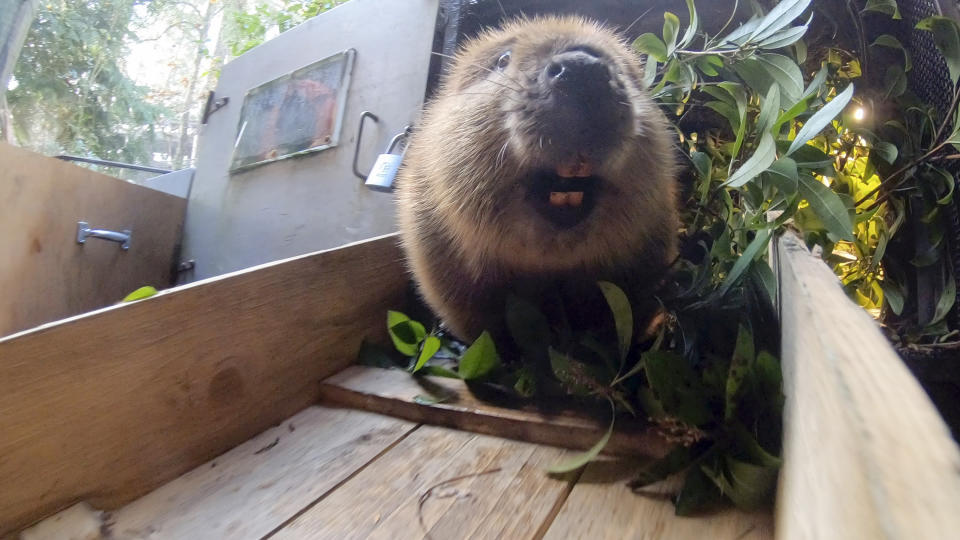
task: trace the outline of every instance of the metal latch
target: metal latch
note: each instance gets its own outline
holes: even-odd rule
[[[88,222],[80,221],[77,225],[77,243],[84,244],[88,237],[99,238],[119,243],[122,250],[128,250],[131,242],[131,230],[116,231],[101,229],[96,229],[90,228]]]

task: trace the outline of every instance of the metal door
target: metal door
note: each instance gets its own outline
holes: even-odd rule
[[[184,238],[184,258],[196,260],[191,279],[198,279],[392,232],[395,228],[392,195],[367,189],[351,171],[361,114],[370,110],[379,121],[367,121],[359,148],[360,169],[368,169],[393,136],[417,119],[425,95],[439,0],[351,0],[253,49],[224,66],[214,96],[223,106],[210,115],[200,137],[196,172],[189,199]],[[299,146],[274,141],[274,133],[264,125],[289,134],[306,122],[318,135]],[[286,96],[271,102],[295,103],[288,108],[263,108],[257,103],[270,101],[269,93]],[[347,84],[345,94],[336,92]]]

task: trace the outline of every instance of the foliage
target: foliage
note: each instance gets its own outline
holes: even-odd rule
[[[280,32],[284,32],[305,21],[319,14],[346,2],[348,0],[296,0],[291,2],[285,2],[282,7],[276,8],[266,5],[258,5],[252,13],[239,12],[234,15],[231,25],[229,44],[231,54],[238,56],[258,45],[266,40],[269,28],[278,27]]]
[[[590,311],[591,300],[517,294],[508,298],[504,316],[509,336],[503,344],[518,361],[490,371],[485,380],[525,395],[566,395],[609,402],[621,414],[645,415],[676,447],[667,457],[649,465],[631,484],[635,489],[685,470],[686,480],[675,501],[677,514],[691,514],[727,499],[743,509],[770,503],[780,461],[782,406],[778,321],[772,305],[777,283],[765,259],[768,243],[786,226],[794,227],[835,268],[849,294],[870,310],[903,313],[908,298],[904,266],[930,270],[937,291],[925,317],[915,316],[904,325],[917,337],[946,334],[943,322],[957,294],[946,250],[944,214],[952,199],[954,182],[943,163],[960,157],[960,129],[954,130],[960,110],[945,120],[906,92],[906,74],[911,68],[909,56],[895,36],[859,37],[867,59],[878,53],[894,57],[871,85],[864,74],[874,66],[834,43],[807,49],[810,0],[785,0],[728,32],[711,37],[700,30],[693,0],[687,0],[691,25],[682,29],[677,16],[666,13],[661,35],[642,34],[633,46],[647,58],[647,77],[657,102],[675,115],[677,134],[692,175],[684,190],[682,235],[685,245],[666,285],[657,293],[661,319],[643,326],[644,301],[611,283],[597,284],[606,314]],[[948,19],[930,18],[918,26],[933,32],[955,83],[960,76],[960,29]],[[920,242],[908,258],[892,254],[904,223],[913,219]],[[869,2],[861,12],[850,10],[862,32],[864,15],[900,17],[895,1]],[[411,371],[427,372],[435,361],[424,357],[426,337],[411,355]],[[582,466],[599,453],[607,435],[593,449],[556,470]],[[434,329],[432,335],[456,358],[456,345]],[[957,109],[960,94],[954,94],[951,109]],[[855,78],[866,83],[855,91]]]
[[[40,5],[14,73],[15,87],[7,93],[14,120],[14,131],[20,143],[46,153],[66,152],[134,163],[147,161],[154,132],[153,124],[161,109],[146,102],[148,90],[133,83],[124,72],[122,65],[135,8],[148,0],[95,0],[75,2],[53,0]]]

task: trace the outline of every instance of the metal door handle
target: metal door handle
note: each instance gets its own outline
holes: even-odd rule
[[[368,111],[363,111],[360,118],[360,123],[357,136],[353,160],[353,171],[356,176],[365,181],[367,179],[367,175],[363,174],[358,167],[358,158],[365,120],[368,118],[372,119],[375,123],[379,123],[379,118],[374,114]]]
[[[129,250],[131,239],[131,230],[116,231],[101,229],[96,229],[90,228],[87,222],[80,221],[77,225],[77,243],[84,244],[88,237],[99,238],[119,243],[122,250]]]

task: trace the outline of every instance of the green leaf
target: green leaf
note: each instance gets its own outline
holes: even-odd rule
[[[668,55],[665,43],[658,37],[651,33],[644,33],[637,38],[633,43],[634,49],[641,53],[646,54],[653,58],[658,62],[665,63]]]
[[[776,146],[773,137],[768,133],[764,133],[755,152],[738,170],[731,174],[727,181],[723,185],[731,187],[738,187],[742,186],[757,176],[769,167],[776,159]]]
[[[724,456],[720,471],[714,471],[702,465],[702,470],[737,507],[744,510],[754,510],[771,503],[778,474],[778,467],[765,467],[743,462],[728,456]]]
[[[943,56],[947,64],[951,79],[955,86],[960,76],[960,29],[955,21],[947,17],[939,16],[932,16],[917,22],[916,28],[932,32],[935,44]]]
[[[677,16],[670,12],[664,12],[663,37],[663,41],[666,46],[667,54],[671,56],[676,48],[679,26],[679,20]]]
[[[633,315],[630,303],[624,291],[612,283],[604,281],[599,281],[598,285],[606,300],[613,315],[617,334],[621,365],[628,353],[632,342],[633,326]]]
[[[706,391],[699,376],[689,364],[685,358],[672,351],[656,350],[643,353],[641,359],[650,387],[659,403],[668,414],[675,417],[684,423],[694,426],[705,424],[712,419],[713,415],[708,405]]]
[[[808,104],[808,99],[805,98],[800,100],[786,111],[779,115],[770,132],[775,134],[779,133],[784,123],[789,122],[807,111],[809,103]]]
[[[484,331],[464,353],[459,364],[458,371],[462,379],[467,380],[473,380],[482,378],[488,375],[500,365],[499,359],[493,339],[487,331]]]
[[[126,296],[121,302],[131,302],[144,299],[155,295],[158,293],[157,289],[151,286],[145,286],[137,289]]]
[[[719,101],[712,101],[705,103],[705,106],[713,110],[728,120],[730,124],[732,131],[738,132],[741,124],[739,114],[734,107],[726,103]]]
[[[712,180],[712,159],[708,153],[696,151],[692,153],[690,157],[692,162],[701,182],[708,183]]]
[[[892,35],[888,34],[882,34],[875,39],[870,45],[872,47],[885,47],[899,50],[903,54],[904,60],[904,64],[903,68],[906,73],[912,69],[912,64],[909,51],[903,46],[899,39]]]
[[[798,42],[804,35],[808,29],[807,25],[788,28],[780,31],[761,41],[758,45],[758,48],[772,50],[783,48]]]
[[[891,143],[883,141],[879,141],[874,143],[871,149],[871,159],[875,156],[881,159],[885,162],[892,165],[896,161],[898,154],[898,150],[896,146]]]
[[[781,95],[790,106],[795,103],[801,98],[803,91],[803,79],[799,68],[791,58],[777,54],[767,53],[744,58],[732,66],[737,75],[759,94],[766,95],[771,85],[776,84],[780,86]]]
[[[933,188],[938,197],[936,204],[941,205],[951,204],[953,197],[954,189],[956,181],[951,173],[944,169],[936,166],[929,165],[928,169],[932,175],[936,178],[936,182],[940,183],[944,189],[940,190],[935,187]],[[940,195],[941,191],[945,194]]]
[[[770,89],[763,101],[761,109],[756,121],[756,129],[758,133],[770,132],[775,122],[780,111],[780,94],[778,85],[771,85]]]
[[[643,71],[643,78],[642,82],[645,88],[651,88],[656,78],[658,65],[657,61],[653,57],[648,55],[649,56],[644,56]]]
[[[611,420],[608,428],[605,434],[589,449],[585,452],[564,460],[549,468],[548,472],[552,474],[561,474],[579,469],[597,457],[605,447],[609,441],[613,431],[615,419],[615,412],[613,403],[611,401]]]
[[[397,311],[388,311],[387,316],[387,327],[392,341],[396,349],[402,354],[408,356],[412,356],[417,353],[418,345],[422,342],[426,335],[425,329],[421,323],[412,320],[406,315]]]
[[[718,55],[705,55],[699,56],[695,59],[696,66],[706,75],[711,76],[718,76],[719,74],[718,68],[723,67],[723,59]]]
[[[413,374],[419,371],[425,366],[427,361],[431,359],[441,347],[441,341],[437,336],[429,335],[424,341],[417,361],[412,370]]]
[[[736,344],[729,368],[725,392],[725,419],[729,421],[733,418],[736,411],[740,388],[755,357],[755,351],[752,333],[742,323],[739,327]]]
[[[821,150],[811,145],[803,145],[792,154],[793,158],[797,163],[798,169],[813,170],[824,174],[826,173],[820,170],[826,168],[835,172],[834,165],[835,159]]]
[[[686,4],[688,9],[689,24],[680,42],[680,47],[686,47],[691,43],[699,29],[699,23],[698,14],[695,7],[694,0],[686,0]]]
[[[675,500],[675,513],[679,516],[693,516],[716,507],[722,502],[723,495],[719,488],[707,477],[699,467],[692,467],[686,474],[683,485]]]
[[[896,0],[868,0],[863,12],[872,11],[883,13],[888,15],[895,19],[902,19],[897,5]]]
[[[749,276],[756,286],[763,291],[772,304],[776,302],[777,296],[777,278],[773,273],[769,265],[765,264],[754,264],[750,266]]]
[[[788,157],[782,157],[773,163],[765,172],[773,185],[775,185],[780,193],[787,195],[792,195],[796,193],[798,189],[798,174],[797,163],[792,159]]]
[[[956,300],[956,282],[948,261],[944,261],[943,266],[944,279],[943,280],[944,286],[939,297],[933,317],[927,326],[933,325],[943,320],[952,308]]]
[[[854,242],[853,225],[846,207],[836,192],[832,190],[811,175],[804,174],[799,176],[799,191],[802,197],[808,201],[812,210],[823,223],[827,231],[842,239]]]
[[[760,22],[752,34],[750,40],[762,40],[776,33],[784,28],[803,13],[810,4],[812,0],[781,0]]]
[[[746,42],[750,36],[757,28],[761,22],[761,17],[754,16],[737,28],[732,31],[719,42],[725,44],[740,45]]]
[[[791,154],[821,132],[827,126],[831,123],[833,119],[839,115],[849,102],[853,95],[854,85],[850,84],[846,89],[825,105],[810,118],[804,125],[791,144],[786,153],[787,155]]]
[[[886,279],[880,283],[884,295],[884,299],[887,303],[892,311],[897,315],[901,314],[904,307],[905,301],[903,292],[899,285],[888,279]]]
[[[724,280],[719,290],[721,296],[725,295],[733,285],[735,285],[743,273],[753,262],[756,257],[761,254],[766,247],[771,235],[771,230],[766,228],[757,231],[756,235],[734,264],[734,265]]]

